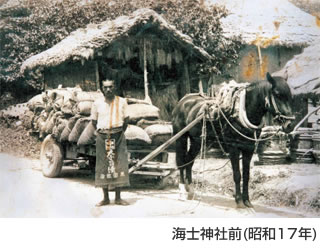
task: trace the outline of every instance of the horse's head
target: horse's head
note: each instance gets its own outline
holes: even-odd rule
[[[266,76],[268,81],[272,86],[270,93],[269,100],[267,101],[267,105],[269,110],[274,117],[274,121],[280,124],[285,132],[288,133],[292,131],[293,127],[292,121],[296,118],[291,114],[293,114],[292,109],[292,97],[290,89],[285,79],[281,77],[272,77],[268,72]]]

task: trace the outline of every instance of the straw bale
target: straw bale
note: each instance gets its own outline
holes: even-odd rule
[[[92,123],[91,121],[90,121],[85,128],[81,134],[78,140],[77,144],[78,146],[85,145],[95,144],[96,139],[96,135],[95,131],[96,131],[95,127]]]
[[[71,131],[68,137],[68,141],[71,142],[75,142],[77,143],[80,136],[83,131],[87,125],[90,121],[88,118],[81,118],[79,119],[78,119]]]
[[[59,119],[58,121],[52,130],[52,135],[58,140],[60,140],[60,137],[64,129],[67,125],[68,121],[67,119]]]
[[[48,114],[47,118],[46,116],[42,116],[45,118],[45,124],[43,128],[42,127],[41,132],[46,133],[47,129],[47,127],[51,127],[51,124],[48,123],[51,123],[51,118],[52,118],[54,114],[54,110],[51,110]]]
[[[125,136],[128,141],[129,144],[138,145],[151,144],[151,140],[147,133],[141,128],[137,126],[129,124],[125,132]]]
[[[68,122],[61,134],[60,139],[60,141],[67,141],[70,133],[71,133],[72,130],[75,124],[80,117],[81,116],[73,116],[75,117],[71,117]]]
[[[46,123],[45,129],[45,133],[49,134],[52,133],[52,130],[55,125],[58,118],[62,116],[62,112],[56,112],[52,111],[51,114],[52,114],[48,119]]]
[[[79,101],[81,102],[77,103],[76,108],[76,113],[82,115],[86,116],[90,116],[91,112],[91,108],[93,103],[93,101]]]
[[[151,139],[156,136],[159,135],[169,135],[171,136],[173,132],[172,125],[170,124],[154,124],[149,126],[144,129]]]
[[[127,111],[129,115],[129,120],[131,123],[135,123],[139,121],[141,119],[145,119],[152,120],[159,119],[159,110],[156,106],[144,104],[130,104],[132,105],[128,105],[128,111]]]
[[[153,124],[155,125],[151,125],[144,129],[151,139],[152,141],[152,145],[156,145],[157,146],[162,144],[169,140],[172,136],[173,132],[172,125],[170,124]]]
[[[73,111],[74,105],[77,103],[71,98],[65,101],[64,102],[61,108],[61,110],[64,114],[71,115],[73,114]]]

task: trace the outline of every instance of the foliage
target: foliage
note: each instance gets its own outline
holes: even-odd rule
[[[199,69],[202,73],[210,71],[215,73],[220,74],[237,59],[239,46],[238,41],[232,41],[223,37],[220,22],[220,18],[226,16],[226,9],[219,7],[212,7],[208,8],[201,5],[195,0],[138,0],[134,1],[126,0],[93,0],[89,1],[67,0],[57,0],[53,1],[39,0],[20,0],[19,11],[17,9],[7,12],[1,21],[5,24],[0,26],[0,47],[1,51],[0,60],[1,67],[0,72],[0,82],[11,82],[16,81],[21,77],[19,72],[22,62],[31,56],[41,52],[53,46],[67,36],[76,29],[85,27],[88,23],[98,23],[108,19],[114,19],[121,15],[127,15],[139,8],[143,7],[147,7],[152,9],[164,16],[167,21],[192,38],[195,44],[203,48],[214,57],[214,60],[205,67],[203,66]]]

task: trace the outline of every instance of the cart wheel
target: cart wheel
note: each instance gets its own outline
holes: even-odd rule
[[[60,144],[55,141],[50,134],[43,141],[41,146],[40,159],[42,170],[43,175],[51,178],[58,177],[61,171],[63,163],[63,150]]]

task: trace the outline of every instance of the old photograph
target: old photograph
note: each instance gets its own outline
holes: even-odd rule
[[[316,0],[183,0],[122,0],[0,0],[0,218],[320,218],[320,2]]]

